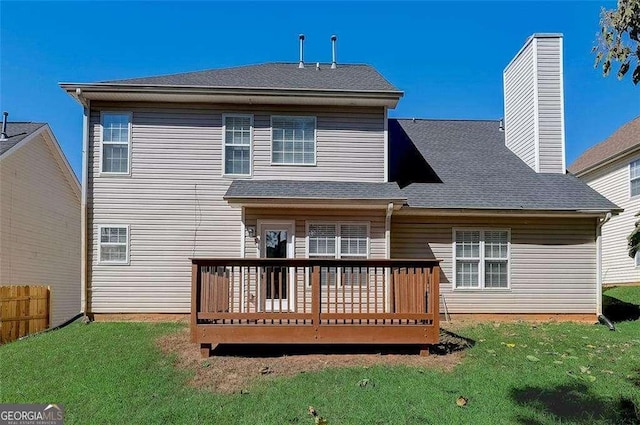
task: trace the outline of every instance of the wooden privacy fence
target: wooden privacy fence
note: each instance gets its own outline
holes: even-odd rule
[[[26,286],[0,286],[0,345],[9,342],[27,335],[47,329],[50,324],[50,287],[44,286],[24,285]]]

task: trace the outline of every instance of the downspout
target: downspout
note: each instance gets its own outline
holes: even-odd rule
[[[83,106],[83,127],[82,170],[81,218],[81,312],[85,317],[90,314],[91,309],[90,302],[88,279],[88,252],[87,209],[88,187],[88,161],[89,139],[90,111],[90,100],[85,99],[82,95],[82,91],[79,87],[76,91],[77,97]]]
[[[604,218],[598,219],[596,230],[596,272],[597,302],[597,316],[599,319],[602,315],[602,289],[603,285],[602,272],[602,227],[610,220],[612,216],[611,212],[607,212]]]
[[[386,259],[391,259],[391,219],[394,208],[393,202],[390,202],[387,207],[385,221],[385,253]],[[387,284],[385,290],[387,294],[386,298],[387,300],[387,304],[386,308],[390,313],[392,304],[391,297],[391,290],[390,285]],[[391,270],[387,269],[385,275],[385,280],[387,283],[390,282],[390,271]]]

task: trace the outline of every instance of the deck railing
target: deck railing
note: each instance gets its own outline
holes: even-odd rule
[[[214,344],[228,342],[349,342],[350,338],[355,342],[414,342],[410,337],[403,338],[401,332],[389,341],[383,334],[373,334],[363,338],[357,336],[358,328],[383,330],[392,327],[428,327],[430,336],[438,328],[439,284],[439,262],[435,260],[308,259],[307,259],[192,259],[192,340]],[[288,333],[279,333],[275,327],[290,329]],[[427,338],[423,332],[420,342],[428,343]]]

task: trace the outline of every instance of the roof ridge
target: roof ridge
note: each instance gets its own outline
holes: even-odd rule
[[[7,121],[7,124],[39,124],[43,125],[47,124],[47,122],[43,122],[25,121]]]
[[[156,74],[151,76],[135,77],[128,77],[99,81],[102,83],[111,83],[123,80],[133,80],[151,78],[172,76],[193,74],[216,71],[222,71],[245,68],[272,65],[297,65],[299,62],[277,61],[265,61],[267,62],[262,62],[237,65],[223,66],[215,68],[209,68],[187,71],[170,72],[163,74]],[[373,65],[361,63],[343,63],[338,65],[338,69],[341,65],[343,67],[362,66],[373,67]],[[332,62],[319,62],[322,65],[330,65]],[[317,62],[304,62],[309,64],[309,65],[317,63]],[[383,77],[390,85],[391,83]]]

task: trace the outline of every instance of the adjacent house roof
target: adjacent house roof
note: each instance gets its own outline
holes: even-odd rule
[[[392,167],[409,168],[402,165],[407,161],[415,160],[413,151],[407,148],[408,140],[423,158],[427,166],[423,174],[434,174],[431,182],[418,182],[404,181],[402,192],[407,196],[409,206],[423,208],[470,209],[551,210],[589,211],[616,210],[620,209],[597,192],[573,176],[555,173],[536,173],[506,147],[503,132],[498,121],[486,121],[389,119],[389,125],[391,174],[402,180],[402,173]]]
[[[396,183],[339,182],[324,181],[276,180],[234,180],[223,198],[228,200],[249,199],[284,199],[325,200],[338,200],[379,201],[399,201],[403,202],[407,199]]]
[[[8,140],[4,141],[0,141],[0,155],[2,155],[23,139],[35,132],[46,124],[44,123],[22,122],[7,122],[7,130]]]
[[[617,206],[572,175],[555,173],[545,174],[535,172],[505,146],[504,135],[498,121],[477,121],[389,119],[390,154],[389,158],[391,183],[368,183],[316,181],[238,180],[233,182],[225,196],[227,200],[293,199],[360,200],[397,201],[415,208],[444,209],[464,209],[597,212],[619,210]]]
[[[570,173],[578,175],[592,168],[640,147],[640,115],[624,125],[617,130],[607,139],[585,151],[569,168]]]
[[[9,160],[13,152],[17,152],[24,146],[35,140],[43,140],[50,150],[60,169],[71,186],[77,197],[81,198],[81,188],[78,180],[51,129],[47,123],[19,122],[7,122],[7,130],[8,140],[4,141],[0,141],[0,159],[5,160]]]
[[[369,65],[359,64],[341,64],[335,69],[330,69],[330,64],[321,64],[319,71],[314,64],[306,64],[305,68],[299,68],[297,63],[263,63],[265,64],[251,65],[148,77],[107,81],[101,82],[107,84],[180,86],[201,87],[251,88],[356,91],[400,92],[400,90],[387,81],[376,69]]]

